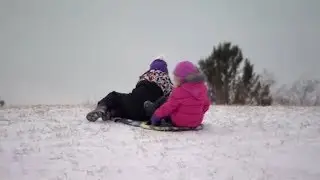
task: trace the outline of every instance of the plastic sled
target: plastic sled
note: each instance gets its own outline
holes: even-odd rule
[[[114,118],[116,119],[112,119],[116,122],[119,122],[124,124],[136,127],[139,127],[145,129],[159,131],[195,131],[202,130],[203,128],[203,124],[195,128],[183,127],[178,127],[167,124],[163,124],[160,126],[158,126],[148,125],[146,121],[136,121],[128,119]]]

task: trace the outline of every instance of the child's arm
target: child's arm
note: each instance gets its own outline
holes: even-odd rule
[[[155,111],[155,112],[152,119],[159,119],[170,116],[172,113],[172,112],[176,110],[180,103],[179,102],[179,92],[176,91],[178,90],[173,90],[167,101]]]

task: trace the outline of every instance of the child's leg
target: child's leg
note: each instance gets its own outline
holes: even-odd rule
[[[164,119],[164,122],[167,124],[169,124],[173,126],[173,124],[171,118],[172,117],[168,117]]]
[[[168,117],[164,118],[161,122],[160,126],[165,126],[166,127],[170,126],[174,126],[172,122],[171,117]]]
[[[171,117],[167,117],[160,120],[158,124],[154,124],[154,126],[160,126],[167,127],[170,126],[168,127],[173,126],[175,125],[172,123]],[[151,123],[148,123],[148,125],[151,125]]]
[[[117,114],[116,111],[118,105],[117,105],[119,101],[119,97],[117,92],[114,91],[110,93],[105,97],[99,101],[95,109],[87,114],[86,119],[93,122],[101,118],[105,121],[105,120],[109,120],[113,114]]]
[[[166,96],[162,96],[161,98],[157,99],[154,103],[155,109],[159,108],[159,107],[167,101],[168,97]]]
[[[150,116],[151,117],[157,108],[158,108],[163,104],[166,102],[167,98],[167,96],[163,96],[161,97],[154,102],[148,101],[147,100],[144,104],[144,106],[147,116]]]

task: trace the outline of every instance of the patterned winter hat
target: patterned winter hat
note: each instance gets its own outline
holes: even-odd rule
[[[150,70],[159,70],[163,72],[168,73],[167,64],[163,59],[155,59],[150,65]]]

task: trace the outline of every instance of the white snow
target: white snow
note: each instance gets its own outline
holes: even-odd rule
[[[110,122],[108,123],[102,122],[90,123],[85,120],[85,114],[91,109],[79,106],[59,106],[41,106],[0,109],[0,180],[55,180],[59,179],[72,180],[91,180],[95,179],[114,180],[161,180],[232,180],[286,180],[290,179],[303,180],[320,180],[320,108],[314,107],[259,107],[213,106],[206,116],[205,129],[197,132],[163,132],[151,131]]]

